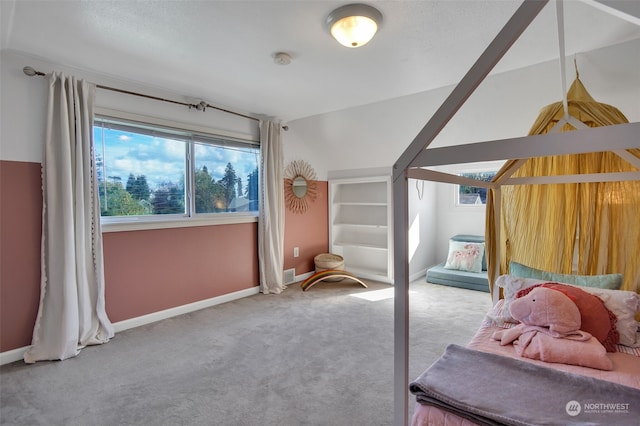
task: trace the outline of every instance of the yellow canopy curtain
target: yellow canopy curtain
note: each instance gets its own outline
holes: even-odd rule
[[[623,290],[640,291],[640,180],[618,182],[506,185],[490,190],[487,199],[486,230],[487,254],[490,288],[498,275],[508,273],[510,260],[536,268],[559,273],[575,273],[585,275],[612,273],[624,273]],[[532,158],[525,161],[509,160],[493,178],[496,184],[509,177],[545,176],[634,171],[639,170],[615,152],[592,153]],[[627,123],[626,117],[615,107],[597,102],[590,96],[577,76],[567,94],[568,114],[588,126],[593,127]],[[544,134],[553,131],[571,131],[575,128],[564,121],[565,113],[562,101],[544,107],[528,135]],[[496,270],[497,242],[496,215],[500,215],[500,271]],[[634,159],[640,158],[640,149],[632,149],[622,153]],[[499,202],[500,212],[495,208]]]

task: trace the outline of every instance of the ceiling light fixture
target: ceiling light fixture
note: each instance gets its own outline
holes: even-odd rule
[[[378,10],[371,6],[363,4],[351,4],[341,7],[331,12],[326,19],[326,24],[332,36],[341,44],[347,47],[354,48],[362,46],[369,42],[375,34],[382,22],[382,15]]]

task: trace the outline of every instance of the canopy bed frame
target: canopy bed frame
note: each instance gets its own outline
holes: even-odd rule
[[[429,145],[544,7],[549,0],[525,0],[475,63],[393,166],[394,260],[394,283],[395,287],[394,322],[394,425],[408,425],[409,304],[408,237],[408,178],[491,188],[499,192],[501,185],[510,184],[596,182],[628,180],[640,180],[640,172],[607,173],[529,178],[515,178],[497,182],[484,182],[427,169],[429,167],[489,161],[525,159],[555,155],[613,151],[640,169],[640,162],[635,156],[627,153],[627,149],[639,148],[640,123],[628,123],[596,128],[580,129],[569,132],[555,133],[428,149]],[[489,276],[490,286],[495,281],[500,255],[493,257],[493,275]],[[563,39],[560,43],[561,63],[564,65]],[[498,297],[497,287],[491,292],[494,300]],[[559,18],[559,34],[562,40],[562,25]],[[499,221],[500,203],[496,203],[497,216]],[[631,22],[637,23],[640,17],[630,17]],[[558,16],[562,14],[562,5],[559,1]],[[563,84],[565,72],[562,64]],[[501,230],[498,221],[497,234]]]

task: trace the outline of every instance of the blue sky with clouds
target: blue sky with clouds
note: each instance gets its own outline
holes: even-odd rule
[[[130,173],[137,175],[145,175],[150,188],[155,189],[159,184],[167,182],[179,183],[183,182],[187,144],[183,141],[145,135],[98,127],[94,127],[94,138],[96,154],[103,158],[104,166],[102,174],[112,181],[114,176],[121,177],[121,181],[125,186]],[[223,177],[227,163],[231,163],[236,171],[236,175],[242,179],[243,188],[247,183],[247,177],[255,168],[259,160],[259,150],[255,149],[239,147],[230,147],[222,148],[204,144],[195,144],[195,165],[198,170],[205,165],[209,172],[216,181]]]

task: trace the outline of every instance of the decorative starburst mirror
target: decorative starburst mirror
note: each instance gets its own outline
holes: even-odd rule
[[[302,160],[294,160],[287,165],[284,172],[285,203],[288,209],[295,213],[304,213],[309,207],[309,201],[314,202],[317,196],[317,192],[316,173],[310,164]]]

